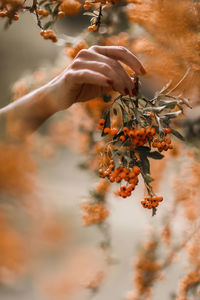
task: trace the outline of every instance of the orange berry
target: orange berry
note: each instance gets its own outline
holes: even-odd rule
[[[112,128],[111,131],[111,135],[114,136],[118,133],[118,130],[116,128]]]
[[[163,147],[164,148],[166,144],[164,141],[162,142],[161,143],[161,147]]]
[[[94,25],[92,26],[93,30],[94,31],[98,30],[98,26],[96,25]]]
[[[132,129],[129,131],[129,135],[130,137],[134,137],[135,135],[135,130]]]
[[[134,180],[134,184],[137,185],[139,181],[138,177],[135,177]]]
[[[88,29],[89,32],[93,32],[93,27],[91,26],[89,26]]]
[[[110,128],[104,128],[104,132],[105,134],[109,134],[111,130]]]
[[[125,178],[127,175],[124,171],[120,173],[120,175],[121,179],[125,179]]]
[[[123,130],[124,135],[128,135],[129,131],[129,128],[128,127],[124,127]]]
[[[156,197],[158,202],[162,202],[163,201],[163,197],[161,196],[157,196],[159,197]]]
[[[120,191],[122,192],[126,192],[127,191],[127,187],[126,186],[122,186],[121,188],[120,186]]]
[[[132,169],[133,172],[137,175],[141,174],[140,173],[140,168],[138,166],[134,166]]]
[[[169,138],[167,138],[166,141],[167,144],[171,144],[171,139]]]
[[[49,16],[49,12],[47,10],[43,10],[43,16],[45,17]]]
[[[117,183],[120,183],[122,180],[123,179],[119,176],[118,175],[115,179],[116,184]]]
[[[16,21],[19,20],[19,15],[18,14],[14,14],[13,19],[14,20]]]
[[[156,129],[154,127],[150,129],[152,130],[150,132],[153,137],[156,133]]]
[[[133,171],[129,173],[129,177],[130,179],[135,178],[136,175],[135,172],[134,173]]]
[[[171,133],[172,129],[171,131],[171,128],[164,128],[164,133],[167,134]]]
[[[154,113],[152,111],[149,115],[150,118],[154,118]]]
[[[124,142],[126,138],[125,137],[123,134],[122,136],[119,137],[121,138],[119,138],[121,142]]]
[[[59,11],[57,15],[57,17],[62,18],[66,17],[65,16],[65,13],[63,11]]]
[[[104,119],[100,119],[98,123],[100,126],[104,126],[105,122],[105,120]]]

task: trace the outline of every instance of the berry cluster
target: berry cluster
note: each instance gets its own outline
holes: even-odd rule
[[[4,11],[0,11],[0,18],[8,17],[13,19],[11,20],[18,21],[19,20],[19,16],[18,13],[15,12],[14,15],[8,14],[10,13],[6,10],[2,10]]]
[[[140,168],[137,166],[133,166],[133,168],[131,169],[127,167],[125,168],[122,166],[115,168],[114,161],[110,159],[110,164],[108,168],[106,170],[100,169],[99,172],[99,176],[103,178],[108,178],[110,182],[114,183],[112,182],[120,183],[124,180],[130,186],[122,186],[118,192],[116,194],[124,198],[131,196],[131,192],[135,189],[135,186],[139,183],[138,176],[140,173]]]
[[[168,136],[167,138],[167,134],[171,133],[171,129],[169,128],[164,128],[165,137],[161,138],[155,138],[152,144],[152,145],[155,149],[156,147],[159,152],[166,151],[169,149],[173,149],[173,147],[171,143],[171,140]]]
[[[98,26],[95,24],[90,26],[89,25],[88,30],[90,32],[97,31],[98,30]]]
[[[156,196],[154,197],[148,196],[144,198],[145,199],[141,201],[142,206],[145,208],[146,208],[150,209],[158,207],[159,203],[163,201],[163,197],[161,196]]]
[[[57,42],[57,38],[53,31],[51,30],[42,30],[40,33],[41,36],[46,40],[51,39],[49,40],[53,40],[51,41],[55,43]]]

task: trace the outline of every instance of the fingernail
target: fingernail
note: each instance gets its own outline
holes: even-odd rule
[[[124,91],[126,95],[130,93],[129,92],[128,88],[125,88]]]
[[[142,67],[141,66],[140,70],[143,75],[147,74],[146,73],[146,70]]]
[[[107,82],[109,85],[113,85],[113,81],[109,79],[108,78]]]

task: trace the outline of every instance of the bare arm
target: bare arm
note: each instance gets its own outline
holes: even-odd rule
[[[0,119],[6,119],[7,123],[7,136],[11,137],[17,140],[22,140],[38,129],[48,118],[57,112],[69,108],[73,103],[86,101],[103,94],[112,89],[124,95],[128,94],[133,95],[134,87],[134,80],[124,70],[118,61],[120,61],[131,67],[134,72],[139,75],[144,75],[145,71],[141,63],[130,51],[123,47],[106,47],[94,46],[86,50],[81,50],[72,63],[57,77],[50,82],[38,89],[28,94],[16,101],[0,110]]]

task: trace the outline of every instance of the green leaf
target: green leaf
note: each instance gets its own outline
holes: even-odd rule
[[[179,139],[183,141],[185,141],[185,138],[177,131],[173,129],[170,130],[172,130],[171,133]]]
[[[152,151],[154,152],[150,152],[146,155],[149,157],[154,158],[152,159],[157,159],[158,160],[163,158],[165,156],[163,155],[159,152],[157,151]]]
[[[146,155],[144,155],[140,154],[141,159],[140,163],[140,167],[141,167],[144,174],[147,175],[145,174],[150,174],[150,165],[149,160],[148,160]]]
[[[135,151],[139,153],[147,155],[147,153],[149,153],[150,152],[150,148],[146,146],[140,146],[136,147]]]
[[[48,22],[43,26],[44,30],[48,29],[53,23],[53,21],[50,21]]]
[[[151,177],[152,176],[146,175],[143,177],[146,183],[148,184],[153,181],[155,180]]]
[[[123,120],[123,124],[127,123],[128,121],[128,114],[121,104],[118,103],[118,104],[121,109]]]
[[[59,11],[59,9],[60,3],[58,3],[55,7],[52,12],[53,16],[57,15]]]
[[[50,5],[50,3],[48,3],[44,5],[45,9],[48,11],[49,11],[50,14],[52,14],[52,9]]]

